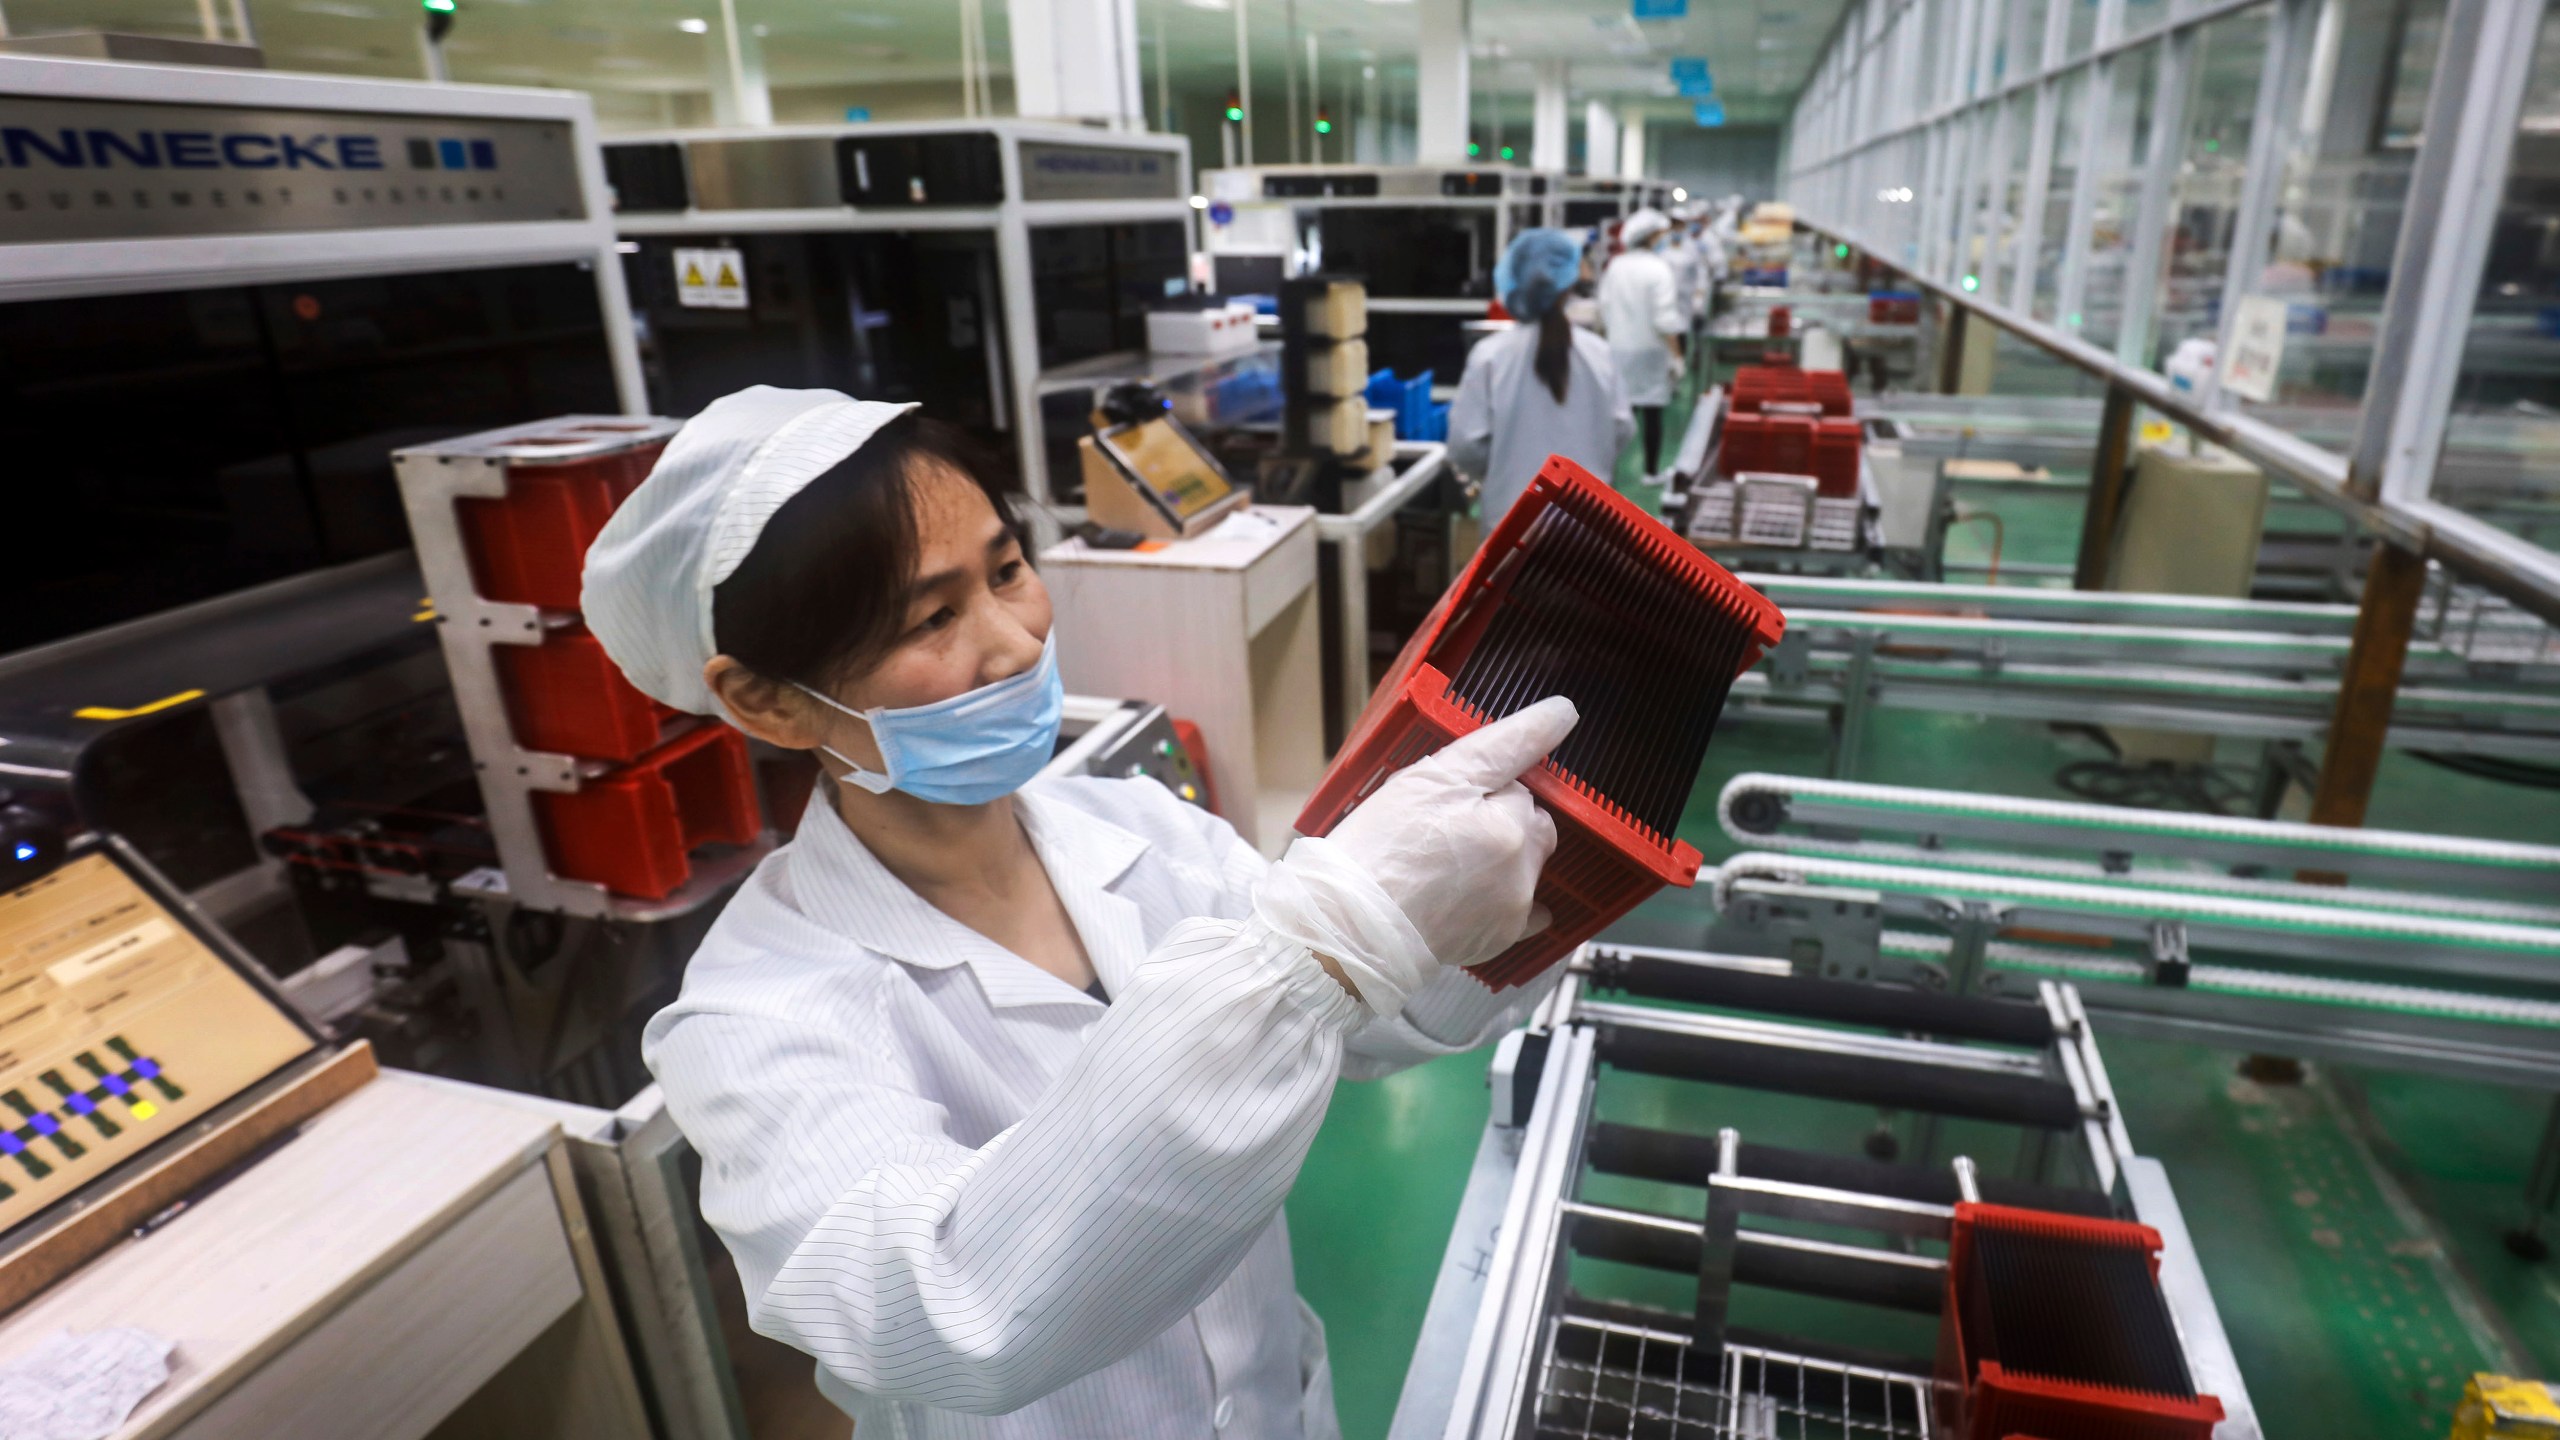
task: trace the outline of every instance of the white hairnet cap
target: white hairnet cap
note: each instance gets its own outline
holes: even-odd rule
[[[791,390],[757,386],[723,397],[681,427],[646,480],[611,517],[587,552],[581,602],[587,625],[632,684],[658,701],[689,713],[719,715],[722,708],[701,677],[715,653],[713,591],[741,564],[776,511],[813,480],[851,455],[884,426],[917,405],[858,401],[831,389]]]
[[[1621,228],[1620,239],[1628,249],[1641,246],[1669,227],[1670,221],[1661,211],[1648,207],[1637,211],[1626,219]]]

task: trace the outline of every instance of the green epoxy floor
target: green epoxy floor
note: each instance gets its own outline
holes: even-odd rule
[[[2261,1085],[2240,1076],[2240,1055],[2102,1033],[2102,1046],[2137,1148],[2166,1162],[2270,1440],[2418,1440],[2445,1435],[2465,1375],[2500,1366],[2560,1377],[2560,1259],[2528,1265],[2505,1251],[2548,1098],[2491,1087],[2369,1070],[2311,1066],[2301,1085]],[[1328,1324],[1340,1411],[1348,1440],[1375,1440],[1386,1432],[1487,1109],[1483,1053],[1450,1058],[1380,1082],[1341,1086],[1289,1206],[1300,1289]],[[1874,718],[1860,779],[2062,798],[2050,777],[2060,764],[2101,754],[2094,742],[2023,722],[1886,712]],[[1697,1131],[1729,1124],[1770,1141],[1845,1151],[1868,1129],[1873,1113],[1817,1102],[1612,1075],[1603,1079],[1605,1112]],[[2560,843],[2560,799],[2447,772],[2395,752],[2383,763],[2369,824]],[[1715,824],[1713,801],[1728,777],[1747,770],[1821,774],[1829,742],[1819,728],[1751,722],[1719,733],[1681,832],[1713,862],[1734,850]],[[2004,510],[2007,559],[2067,559],[2077,517],[1991,497],[1974,501]],[[1695,895],[1668,891],[1621,924],[1626,938],[1696,945],[1709,918]],[[1932,1327],[1907,1317],[1833,1312],[1843,1339],[1888,1349],[1927,1349]],[[1677,1277],[1593,1266],[1575,1276],[1588,1289],[1681,1304]],[[1685,1213],[1702,1204],[1698,1192],[1621,1182],[1608,1198]],[[1744,1291],[1741,1303],[1806,1314],[1798,1303]],[[1649,503],[1632,460],[1620,464],[1619,485]]]

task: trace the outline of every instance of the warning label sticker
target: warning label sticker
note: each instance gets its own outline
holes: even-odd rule
[[[732,248],[679,248],[672,252],[680,305],[692,308],[744,309],[749,305],[742,251]]]

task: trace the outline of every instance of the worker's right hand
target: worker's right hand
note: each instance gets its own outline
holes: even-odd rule
[[[1554,824],[1517,778],[1568,736],[1579,718],[1571,700],[1551,697],[1461,738],[1390,777],[1325,838],[1300,838],[1267,876],[1255,902],[1257,916],[1273,931],[1336,961],[1373,1013],[1392,1016],[1439,965],[1471,966],[1493,959],[1522,938],[1545,927],[1549,918],[1533,897],[1538,875],[1557,844]]]

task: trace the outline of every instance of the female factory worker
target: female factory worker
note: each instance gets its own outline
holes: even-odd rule
[[[1530,229],[1517,236],[1495,269],[1495,289],[1519,327],[1483,339],[1472,349],[1448,420],[1451,457],[1462,470],[1482,480],[1482,515],[1488,526],[1509,509],[1551,453],[1563,455],[1606,480],[1635,429],[1634,416],[1606,341],[1569,323],[1561,302],[1581,276],[1581,246],[1559,229]]]
[[[1646,475],[1651,478],[1659,469],[1664,407],[1668,405],[1675,372],[1683,363],[1688,322],[1672,266],[1656,247],[1671,225],[1660,211],[1646,207],[1627,218],[1620,229],[1624,250],[1611,260],[1600,281],[1598,296],[1602,325],[1643,432]]]
[[[702,1209],[737,1259],[754,1327],[816,1357],[820,1387],[873,1440],[895,1437],[1325,1437],[1335,1433],[1320,1329],[1295,1297],[1282,1206],[1340,1073],[1367,1075],[1477,1045],[1519,1004],[1450,969],[1491,958],[1539,923],[1530,895],[1555,833],[1515,778],[1572,728],[1571,703],[1552,698],[1400,772],[1323,841],[1302,840],[1277,864],[1150,780],[1032,779],[1053,751],[1062,705],[1048,599],[1003,499],[946,430],[893,405],[760,387],[721,399],[685,426],[589,551],[583,603],[591,630],[644,693],[818,758],[825,776],[791,844],[767,858],[729,903],[690,962],[679,1000],[647,1026],[644,1055],[702,1160]]]

